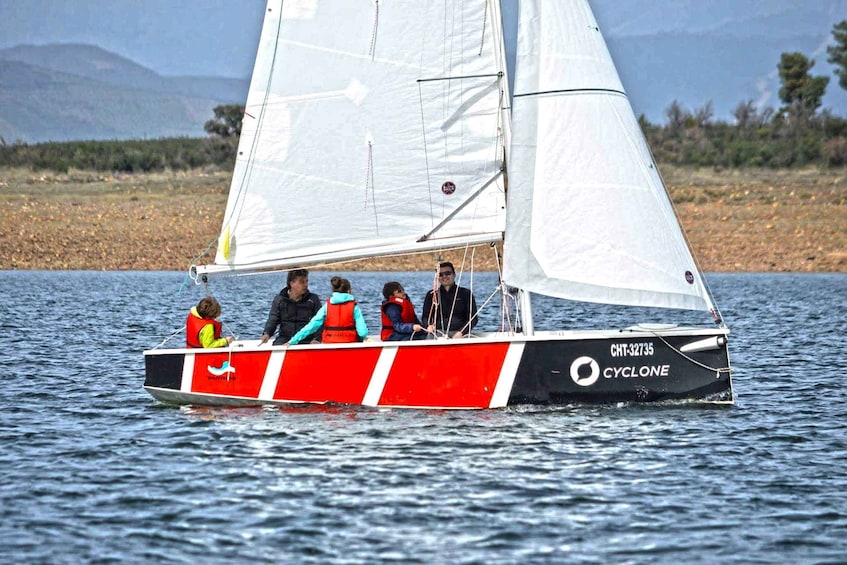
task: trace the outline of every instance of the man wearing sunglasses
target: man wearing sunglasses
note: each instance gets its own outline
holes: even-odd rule
[[[437,332],[447,335],[452,338],[466,337],[477,324],[477,309],[474,297],[470,290],[455,284],[455,270],[451,262],[440,262],[438,275],[440,284],[437,291],[430,290],[424,299],[422,319],[426,320],[428,325],[434,324]]]

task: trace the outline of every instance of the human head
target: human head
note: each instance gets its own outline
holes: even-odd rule
[[[440,262],[439,265],[439,281],[442,286],[447,286],[448,288],[453,285],[454,281],[455,273],[454,265],[450,262]]]
[[[290,286],[293,281],[299,278],[303,278],[308,279],[309,272],[305,269],[295,269],[288,272],[287,277],[287,286]]]
[[[221,315],[221,307],[217,300],[211,296],[207,296],[200,300],[197,306],[197,312],[202,318],[211,319],[215,319]]]
[[[404,290],[401,284],[395,281],[385,283],[382,291],[384,298],[387,299],[391,298],[396,291],[404,292]]]
[[[336,276],[331,279],[332,292],[350,293],[351,287],[349,280]]]

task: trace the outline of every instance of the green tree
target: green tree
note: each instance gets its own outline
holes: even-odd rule
[[[220,105],[214,108],[214,112],[215,118],[204,123],[204,130],[211,135],[215,135],[221,137],[233,137],[238,138],[241,132],[243,115],[244,115],[244,106],[235,104],[233,105]]]
[[[832,33],[836,44],[827,47],[827,52],[829,56],[828,62],[838,67],[834,71],[835,75],[839,77],[839,84],[843,89],[847,89],[847,20],[843,20],[833,26]]]
[[[782,85],[779,91],[780,98],[785,105],[781,111],[802,124],[807,124],[816,111],[821,105],[823,96],[829,81],[829,77],[821,76],[811,76],[809,72],[816,62],[797,52],[791,53],[782,53],[778,68],[779,75]]]

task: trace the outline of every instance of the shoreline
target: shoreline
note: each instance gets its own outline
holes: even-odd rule
[[[67,174],[0,169],[0,270],[142,270],[185,271],[195,256],[212,247],[222,221],[231,172],[200,171],[113,175],[75,170]],[[758,169],[726,170],[662,167],[662,171],[681,223],[703,272],[847,272],[847,169],[762,170]],[[375,259],[343,264],[337,270],[416,271],[431,269],[437,257],[429,253],[419,256]],[[489,246],[478,246],[473,253],[476,270],[496,271],[496,261]],[[444,254],[445,260],[461,263],[461,250]]]

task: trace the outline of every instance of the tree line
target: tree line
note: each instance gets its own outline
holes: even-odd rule
[[[820,108],[831,78],[810,74],[816,62],[800,52],[782,53],[777,67],[781,84],[779,92],[781,106],[760,108],[751,100],[741,101],[733,111],[734,122],[715,120],[712,104],[690,110],[675,100],[665,111],[666,124],[651,124],[642,114],[639,122],[659,164],[723,167],[756,167],[787,168],[807,166],[835,167],[847,165],[847,120]],[[30,145],[23,143],[8,144],[0,137],[0,167],[15,167],[66,172],[70,169],[127,172],[143,172],[213,167],[228,170],[234,165],[244,108],[240,105],[224,105],[214,108],[214,118],[205,123],[206,138],[166,138],[154,140],[49,142]],[[833,66],[840,87],[847,90],[847,19],[832,26],[833,44],[827,47],[828,60]]]

